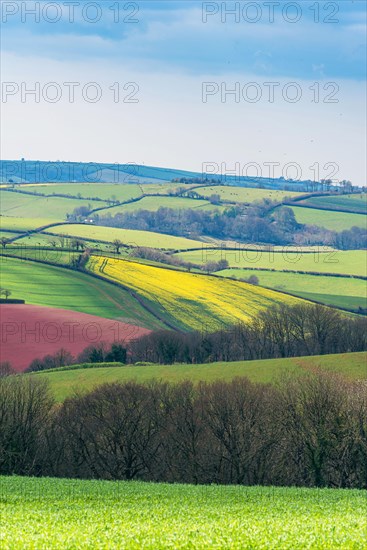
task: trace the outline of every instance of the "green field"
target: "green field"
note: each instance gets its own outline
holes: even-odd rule
[[[219,194],[222,200],[233,202],[242,202],[249,203],[266,198],[276,201],[294,197],[300,194],[296,192],[246,188],[222,185],[218,186],[196,186],[180,184],[146,184],[142,185],[132,184],[82,184],[69,183],[65,184],[47,184],[25,185],[21,187],[27,191],[33,191],[44,195],[61,194],[68,194],[72,195],[80,200],[97,198],[105,200],[117,200],[122,202],[145,195],[156,194],[167,195],[182,187],[188,190],[192,187],[201,195],[208,197],[213,194]],[[122,211],[134,211],[140,209],[155,211],[161,206],[174,209],[199,208],[217,208],[205,200],[193,200],[188,198],[169,196],[165,197],[143,197],[140,201],[120,207],[115,207],[107,211],[112,215]],[[92,203],[93,207],[97,208],[104,204]],[[20,195],[26,203],[27,195]],[[50,200],[64,200],[56,197]],[[38,200],[41,197],[31,197]]]
[[[142,192],[140,186],[136,184],[109,184],[67,183],[65,184],[48,184],[26,185],[22,186],[23,191],[36,192],[46,195],[57,194],[67,194],[88,199],[93,198],[97,198],[105,200],[109,200],[113,199],[121,202],[141,196]],[[94,205],[96,208],[98,208],[98,203]]]
[[[10,216],[6,216],[0,215],[0,228],[4,229],[8,229],[12,231],[25,231],[37,229],[38,227],[45,226],[49,224],[55,223],[55,220],[48,217],[36,218],[30,217]],[[47,214],[48,216],[48,211],[44,211],[43,215]]]
[[[55,398],[59,402],[72,395],[75,389],[89,391],[102,383],[123,382],[131,380],[143,383],[156,379],[174,383],[189,380],[195,383],[202,381],[211,382],[217,380],[230,381],[237,377],[248,377],[252,382],[267,383],[275,381],[282,373],[291,372],[295,374],[302,373],[304,369],[318,367],[343,374],[352,379],[367,379],[366,352],[341,354],[295,358],[289,358],[231,362],[221,362],[197,365],[184,364],[168,365],[120,366],[111,366],[84,368],[70,367],[70,370],[64,369],[35,373],[30,375],[47,379]]]
[[[5,216],[11,216],[23,218],[27,218],[31,217],[35,219],[42,219],[46,213],[48,218],[54,221],[65,221],[67,213],[71,214],[75,208],[83,206],[88,207],[88,201],[69,198],[50,197],[50,198],[43,197],[11,192],[0,191],[1,214]],[[98,202],[96,207],[101,206],[107,206],[108,203]],[[42,226],[42,221],[37,225]]]
[[[27,248],[36,248],[45,247],[49,248],[51,252],[54,250],[54,243],[56,243],[56,250],[63,248],[72,248],[73,237],[63,236],[60,237],[56,235],[50,234],[53,228],[51,228],[43,234],[43,232],[30,234],[18,234],[19,238],[15,242],[8,245],[4,251],[4,252],[9,253],[7,251],[16,252],[17,248],[20,250]],[[107,252],[110,252],[114,250],[113,245],[108,243],[96,242],[83,238],[83,243],[86,248],[95,249]],[[124,249],[120,249],[123,256],[125,253]]]
[[[227,248],[242,251],[246,254],[246,251],[263,251],[269,253],[269,251],[284,253],[286,257],[289,254],[303,252],[307,253],[310,252],[314,254],[317,253],[330,253],[338,250],[331,246],[309,245],[304,245],[300,246],[294,245],[276,245],[239,242],[234,240],[222,240],[206,236],[202,236],[201,238],[205,243],[205,247],[210,248],[212,244],[214,248]],[[208,255],[211,253],[208,250]]]
[[[120,239],[125,245],[132,246],[142,246],[165,249],[172,249],[177,250],[201,246],[202,242],[182,237],[171,236],[164,234],[146,231],[132,230],[90,225],[67,224],[54,227],[49,232],[67,235],[73,237],[79,237],[87,239],[92,239],[111,242],[116,239]]]
[[[195,184],[191,184],[169,183],[144,183],[140,185],[140,187],[144,194],[153,194],[157,193],[162,194],[167,194],[174,193],[177,189],[181,189],[183,188],[188,190],[193,187],[198,186]]]
[[[349,209],[362,214],[367,214],[367,193],[362,194],[341,195],[335,196],[315,197],[304,200],[302,204],[313,206],[317,208],[320,207],[327,208],[335,210],[342,209]]]
[[[12,298],[25,300],[27,304],[46,306],[67,309],[131,323],[148,328],[162,328],[162,324],[125,291],[106,282],[97,280],[86,274],[56,267],[12,258],[0,257],[1,277],[2,286],[11,290]]]
[[[140,210],[156,211],[161,207],[174,209],[178,209],[217,208],[204,200],[196,200],[188,198],[176,197],[162,197],[153,196],[151,197],[145,197],[136,202],[127,204],[126,205],[110,208],[105,212],[113,216],[118,213],[135,211]],[[103,215],[103,211],[98,214]]]
[[[365,492],[357,490],[287,488],[230,486],[201,486],[124,482],[67,480],[44,478],[25,478],[15,477],[0,477],[1,493],[1,540],[3,549],[16,550],[21,548],[44,549],[118,548],[141,549],[196,548],[259,549],[278,548],[284,550],[307,549],[364,549],[367,524]]]
[[[126,261],[121,257],[92,255],[86,267],[89,271],[103,277],[106,281],[100,281],[88,274],[29,261],[33,259],[68,265],[77,253],[60,250],[22,248],[9,247],[8,254],[21,255],[21,260],[0,255],[2,271],[2,285],[10,290],[13,298],[24,299],[27,303],[74,310],[110,318],[117,318],[149,328],[160,327],[166,323],[184,330],[208,328],[214,329],[241,321],[249,320],[268,307],[281,303],[288,304],[298,303],[298,299],[284,294],[219,277],[210,277],[200,274],[143,264],[132,260]],[[122,288],[108,283],[108,281],[117,282]],[[148,307],[149,311],[143,310],[143,305]],[[105,285],[103,292],[100,285]]]
[[[23,249],[26,247],[34,248],[42,246],[43,247],[50,247],[50,250],[53,246],[51,241],[56,241],[57,245],[56,246],[60,247],[60,241],[58,237],[56,237],[42,233],[35,233],[27,234],[21,233],[23,234],[18,233],[17,235],[19,238],[14,242],[9,244],[4,252],[8,253],[10,251],[16,251],[16,249]]]
[[[355,226],[367,229],[367,216],[360,214],[355,214],[339,212],[335,211],[335,212],[324,210],[319,210],[311,208],[294,207],[292,206],[297,222],[302,224],[315,225],[331,230],[339,232],[343,230],[350,229]]]
[[[214,194],[218,194],[223,201],[251,203],[255,201],[259,201],[264,199],[268,199],[279,202],[280,201],[287,197],[292,198],[300,195],[300,193],[288,191],[280,191],[268,189],[247,188],[232,186],[220,185],[216,186],[203,186],[196,190],[201,196],[208,197]]]
[[[11,238],[19,236],[22,233],[11,232],[5,231],[1,231],[0,229],[0,238],[11,239]]]
[[[74,238],[70,236],[58,237],[60,236],[41,232],[43,233],[36,233],[22,236],[10,246],[21,248],[27,247],[33,248],[44,247],[49,247],[51,251],[53,248],[52,242],[56,242],[56,249],[60,248],[62,242],[64,243],[62,247],[68,248],[72,248],[72,242]],[[86,248],[94,249],[98,249],[103,251],[110,252],[114,249],[112,244],[99,242],[90,241],[83,237],[83,243]],[[123,249],[121,249],[121,255],[125,253]],[[47,231],[51,232],[54,228],[51,228]],[[10,249],[8,245],[6,252]]]
[[[229,262],[229,266],[234,268],[259,269],[272,269],[277,270],[330,273],[363,276],[367,276],[367,252],[362,250],[319,252],[317,250],[313,253],[290,252],[291,247],[284,247],[283,252],[278,252],[264,251],[259,248],[257,251],[248,251],[243,248],[238,247],[238,249],[233,251],[224,248],[216,250],[206,249],[204,244],[202,249],[195,251],[178,253],[177,256],[186,261],[202,265],[209,261],[217,261],[221,259],[225,259]]]
[[[190,189],[191,185],[167,183],[138,184],[130,183],[65,183],[61,184],[51,183],[43,184],[25,184],[17,187],[25,191],[35,192],[47,195],[55,193],[58,194],[69,194],[76,197],[79,196],[83,198],[99,198],[105,200],[109,200],[114,197],[121,202],[128,200],[132,198],[136,198],[144,194],[167,194],[173,192],[180,187]]]
[[[27,259],[40,261],[44,261],[62,265],[71,265],[73,259],[77,258],[80,254],[80,252],[73,251],[60,248],[59,249],[38,247],[27,247],[20,245],[21,241],[17,241],[14,245],[8,245],[4,251],[0,251],[0,257],[4,253],[8,255],[27,260]],[[1,261],[5,262],[7,261],[4,257]]]
[[[366,281],[358,279],[321,276],[302,274],[267,271],[261,271],[241,269],[228,269],[217,273],[226,277],[232,277],[246,279],[254,275],[258,277],[260,285],[277,290],[291,293],[304,298],[312,300],[319,301],[328,305],[350,309],[367,308],[367,288]]]

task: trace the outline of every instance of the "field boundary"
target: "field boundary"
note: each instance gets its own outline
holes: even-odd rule
[[[267,271],[279,273],[288,273],[308,275],[318,276],[335,277],[337,278],[358,279],[367,281],[367,276],[357,275],[343,274],[323,272],[304,271],[288,270],[279,270],[272,268],[266,268],[244,267],[231,267],[231,266],[226,269],[240,270],[263,271]]]

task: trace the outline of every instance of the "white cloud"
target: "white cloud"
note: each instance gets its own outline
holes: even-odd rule
[[[2,158],[57,159],[77,161],[114,162],[133,162],[150,165],[200,170],[203,162],[226,163],[230,167],[239,161],[242,166],[249,162],[256,162],[263,168],[263,175],[268,175],[264,162],[280,162],[282,166],[293,161],[301,165],[304,179],[313,176],[309,168],[317,162],[321,168],[320,178],[328,175],[321,169],[327,162],[336,162],[340,165],[339,179],[350,179],[359,184],[365,184],[364,150],[365,145],[364,86],[360,83],[344,81],[340,83],[339,104],[311,103],[312,93],[308,88],[314,82],[298,81],[305,98],[297,104],[286,103],[278,93],[274,104],[263,101],[253,104],[243,101],[222,103],[218,94],[203,105],[201,98],[202,81],[226,82],[229,88],[236,82],[244,83],[254,81],[254,75],[235,72],[218,75],[208,74],[199,76],[153,71],[139,72],[138,68],[116,63],[113,59],[103,65],[80,61],[68,62],[4,55],[4,80],[30,84],[37,80],[43,85],[50,81],[58,82],[77,81],[83,84],[94,81],[99,83],[103,91],[102,100],[95,104],[84,101],[78,93],[75,105],[65,100],[52,104],[42,101],[38,104],[31,100],[22,104],[18,95],[2,105]],[[116,81],[122,83],[135,81],[140,85],[139,104],[113,103],[113,94],[109,87]],[[261,85],[265,79],[256,79]]]

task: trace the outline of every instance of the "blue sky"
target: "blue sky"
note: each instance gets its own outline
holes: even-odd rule
[[[290,5],[285,13],[288,21],[282,16],[288,1],[273,2],[274,23],[269,23],[270,8],[266,2],[257,2],[258,9],[248,7],[246,12],[242,11],[248,2],[226,2],[227,11],[234,10],[236,4],[240,6],[240,21],[236,22],[235,17],[228,14],[224,24],[221,20],[221,2],[199,2],[195,0],[119,2],[106,0],[95,3],[100,7],[100,20],[94,23],[83,18],[83,8],[92,3],[88,0],[79,0],[79,6],[72,7],[67,1],[54,2],[64,9],[62,18],[54,23],[58,12],[50,6],[38,23],[34,16],[22,9],[11,15],[12,7],[6,8],[7,2],[3,2],[3,44],[3,50],[27,55],[45,53],[44,47],[47,43],[47,55],[54,59],[99,58],[114,58],[118,61],[128,60],[142,66],[153,63],[166,69],[199,74],[208,71],[219,74],[225,70],[245,71],[262,76],[282,76],[308,79],[321,74],[328,78],[341,78],[364,79],[366,67],[366,3],[362,0],[339,0],[335,2],[320,2],[319,23],[315,22],[315,1],[297,1],[299,21],[291,24],[290,19],[296,19],[297,13]],[[127,22],[114,23],[113,5],[119,5],[121,18],[127,18]],[[91,6],[85,14],[90,20],[98,17],[98,12]],[[42,0],[41,5],[51,5],[47,0]],[[29,1],[29,10],[37,3]],[[216,10],[216,3],[219,9],[218,13],[208,14]],[[207,23],[203,23],[207,11]],[[73,12],[74,21],[70,21]]]
[[[363,156],[365,130],[364,111],[366,56],[366,3],[361,0],[339,0],[335,2],[319,2],[319,22],[315,21],[315,1],[302,0],[294,3],[281,0],[274,2],[274,22],[269,22],[269,8],[266,1],[254,2],[142,1],[134,2],[107,0],[96,2],[101,20],[93,24],[82,17],[82,10],[94,2],[80,0],[74,10],[74,22],[69,21],[71,6],[67,0],[58,2],[40,1],[41,9],[48,9],[45,16],[41,10],[39,22],[23,10],[35,7],[36,2],[17,2],[19,10],[12,15],[14,3],[3,0],[2,5],[2,40],[3,82],[65,82],[76,78],[83,82],[97,81],[106,86],[115,82],[137,82],[139,86],[139,106],[116,105],[102,101],[93,105],[43,104],[36,105],[30,101],[19,103],[16,96],[3,103],[3,158],[63,158],[67,160],[130,161],[198,170],[202,162],[209,160],[232,163],[245,158],[261,163],[287,157],[305,166],[339,160],[343,177],[363,179],[365,175]],[[285,104],[280,98],[271,105],[261,102],[257,105],[222,103],[219,96],[204,106],[201,99],[201,88],[204,80],[227,84],[251,82],[297,82],[304,92],[303,100],[295,105]],[[338,105],[311,105],[309,87],[317,81],[322,86],[330,81],[336,83],[339,88]],[[230,15],[223,21],[222,3],[228,10],[240,6],[240,22]],[[90,140],[91,116],[94,128],[101,127],[104,137],[97,133],[94,140]],[[116,24],[111,6],[120,6],[120,21]],[[129,135],[129,141],[120,138],[119,124]],[[57,4],[62,15],[58,22],[50,21],[59,13],[51,4]],[[98,13],[91,5],[87,13],[90,19]],[[106,133],[106,118],[113,120],[113,127]],[[259,21],[248,22],[257,15]],[[289,21],[300,15],[298,22]]]

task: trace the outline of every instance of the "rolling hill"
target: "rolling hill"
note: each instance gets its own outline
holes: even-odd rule
[[[336,250],[330,250],[324,251],[322,247],[310,253],[303,252],[295,247],[285,247],[280,251],[270,249],[264,250],[259,247],[253,251],[249,251],[244,247],[238,246],[236,250],[220,249],[212,249],[203,245],[201,250],[177,253],[178,257],[186,261],[201,265],[209,261],[227,260],[231,268],[284,271],[294,271],[306,273],[339,274],[367,277],[367,254],[365,250],[350,250],[346,251]]]
[[[98,280],[86,274],[55,266],[2,256],[0,260],[1,272],[1,284],[12,292],[12,298],[23,299],[29,304],[71,310],[78,312],[121,321],[138,325],[150,329],[164,328],[164,323],[146,309],[128,292],[119,287],[112,285],[107,281]]]
[[[318,209],[326,209],[338,211],[339,210],[348,210],[353,211],[356,213],[367,214],[367,195],[362,193],[361,194],[343,195],[337,196],[315,197],[304,200],[299,203],[304,205],[311,206]]]
[[[32,217],[32,212],[29,213],[28,217],[24,216],[10,216],[0,215],[0,229],[5,230],[20,232],[26,232],[30,230],[34,230],[42,226],[48,225],[56,222],[55,220],[47,216],[47,210],[43,212],[43,217],[38,218],[36,217]]]
[[[103,256],[91,256],[87,268],[88,272],[80,272],[26,258],[21,259],[1,255],[2,285],[12,291],[12,298],[25,300],[27,304],[38,305],[71,310],[126,322],[151,329],[170,328],[181,330],[213,330],[241,321],[246,321],[254,317],[259,312],[273,305],[282,303],[293,304],[299,300],[282,293],[223,278],[185,272],[163,267],[158,267],[120,258]],[[61,252],[60,261],[67,261],[69,252]]]
[[[139,210],[157,211],[159,208],[184,209],[194,209],[199,208],[212,209],[221,208],[211,205],[207,200],[195,200],[183,197],[159,196],[146,196],[140,200],[126,205],[116,206],[105,211],[100,212],[101,215],[108,213],[112,216],[116,215],[117,213],[132,212]]]
[[[367,229],[367,216],[363,214],[358,214],[333,211],[311,208],[307,208],[299,206],[292,206],[292,209],[295,215],[297,222],[302,224],[315,225],[334,231],[340,231],[349,229],[354,226]]]
[[[195,383],[202,381],[211,382],[217,380],[229,381],[237,377],[246,377],[255,382],[271,383],[284,373],[289,372],[296,374],[301,373],[306,369],[320,368],[343,374],[351,379],[367,379],[366,352],[354,353],[280,359],[273,359],[237,362],[225,362],[197,365],[164,365],[128,366],[115,364],[108,366],[99,367],[95,365],[65,368],[61,369],[36,373],[30,375],[46,379],[50,383],[51,389],[57,401],[62,401],[67,397],[72,395],[75,389],[89,391],[102,383],[125,382],[131,380],[143,383],[156,379],[174,383],[189,380]]]
[[[190,248],[197,248],[203,245],[201,241],[159,233],[148,231],[133,230],[82,224],[68,224],[56,226],[48,230],[51,234],[63,235],[73,237],[79,237],[85,239],[92,239],[99,241],[111,242],[116,239],[121,240],[126,246],[135,247],[149,247],[176,250],[184,250]]]
[[[39,182],[52,183],[62,183],[71,181],[77,183],[137,183],[170,182],[174,179],[189,178],[194,178],[200,181],[207,176],[211,182],[212,178],[219,179],[224,183],[248,187],[266,186],[277,189],[287,184],[288,188],[294,187],[298,188],[309,184],[309,181],[297,181],[280,179],[274,179],[263,177],[254,177],[235,175],[208,174],[171,168],[164,168],[133,164],[66,162],[54,162],[26,160],[0,160],[0,181],[4,183],[12,182],[21,183],[35,183]]]
[[[161,315],[168,316],[172,324],[183,329],[212,330],[241,321],[246,321],[252,318],[259,312],[273,305],[281,303],[291,304],[296,303],[297,299],[283,294],[244,283],[205,275],[184,272],[162,267],[156,267],[122,259],[95,256],[91,258],[87,266],[89,270],[108,280],[114,281],[133,291],[154,305],[155,310]]]
[[[204,197],[209,197],[214,194],[219,195],[222,200],[237,203],[250,203],[265,199],[269,199],[273,201],[281,201],[285,198],[291,198],[299,196],[300,193],[289,191],[283,191],[267,189],[249,188],[226,185],[217,185],[213,186],[203,186],[197,190],[200,195]]]
[[[256,276],[259,281],[259,285],[274,289],[283,292],[287,292],[303,298],[319,302],[335,307],[349,309],[357,311],[360,308],[367,310],[367,288],[366,281],[361,279],[346,277],[331,277],[323,275],[314,275],[303,273],[287,273],[279,271],[273,271],[267,270],[259,271],[248,269],[228,269],[217,273],[226,277],[234,277],[240,279],[247,279],[252,276]]]
[[[50,219],[54,221],[65,221],[67,213],[71,214],[75,208],[83,206],[88,207],[88,201],[71,198],[49,197],[37,196],[1,190],[0,195],[1,213],[5,216],[9,216],[21,218],[42,218],[46,215]],[[108,203],[98,202],[98,207],[107,206]]]

